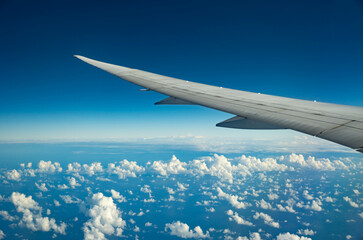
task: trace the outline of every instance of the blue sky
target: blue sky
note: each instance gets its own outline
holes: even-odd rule
[[[116,137],[124,138],[190,134],[195,135],[225,137],[253,135],[268,137],[274,133],[217,129],[213,126],[231,115],[195,106],[154,106],[153,103],[163,98],[160,94],[149,92],[140,92],[138,87],[85,64],[72,56],[77,54],[104,61],[198,82],[244,90],[304,99],[363,106],[362,92],[363,88],[363,8],[360,1],[278,1],[109,1],[1,1],[0,6],[0,27],[1,31],[0,46],[0,122],[1,140],[42,139],[94,139]],[[289,131],[284,131],[285,135],[296,136]]]

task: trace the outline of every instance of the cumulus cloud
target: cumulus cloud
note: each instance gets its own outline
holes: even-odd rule
[[[5,238],[6,236],[2,230],[0,230],[0,240]]]
[[[62,172],[63,169],[61,168],[59,163],[57,162],[53,163],[50,161],[45,161],[41,160],[38,164],[38,168],[37,171],[41,173],[53,173]]]
[[[18,171],[14,169],[13,170],[6,172],[6,176],[8,180],[19,181],[21,180],[21,171]]]
[[[194,238],[198,239],[203,238],[209,238],[209,233],[207,230],[205,234],[204,234],[201,228],[198,226],[193,229],[189,229],[191,228],[186,224],[179,221],[176,221],[178,222],[168,223],[165,226],[165,231],[171,230],[170,231],[170,235],[174,235],[183,238]]]
[[[42,184],[35,183],[36,187],[41,191],[45,192],[49,190],[47,188],[45,184],[46,183],[40,183]]]
[[[13,216],[12,216],[6,211],[2,210],[0,211],[0,215],[4,220],[11,221],[15,221],[17,218]]]
[[[73,177],[67,179],[69,180],[69,185],[73,188],[75,188],[77,186],[82,186],[78,183],[77,183],[76,179]]]
[[[96,174],[97,173],[101,173],[103,172],[103,168],[100,162],[96,162],[92,163],[89,165],[88,164],[84,164],[82,165],[77,162],[73,162],[75,163],[69,163],[67,166],[67,173],[74,173],[72,174],[81,173],[86,174],[90,176],[92,176]]]
[[[273,208],[270,203],[267,202],[263,199],[260,200],[262,201],[257,201],[256,204],[256,206],[261,208],[264,209],[268,209],[273,210]]]
[[[174,155],[173,155],[171,160],[167,163],[165,163],[162,161],[154,161],[150,168],[158,173],[163,176],[167,176],[171,174],[175,174],[186,173],[186,168],[187,163],[183,162],[182,162]]]
[[[89,165],[85,164],[83,164],[83,166],[84,172],[90,176],[95,175],[93,174],[103,172],[103,168],[100,162],[96,162]]]
[[[277,236],[276,240],[312,240],[312,239],[307,237],[301,236],[301,237],[297,235],[289,233],[281,233]]]
[[[359,207],[359,205],[351,199],[350,198],[346,196],[347,197],[343,197],[344,200],[349,203],[352,207],[357,208]]]
[[[112,189],[111,190],[112,198],[116,200],[121,203],[121,202],[125,202],[127,201],[125,197],[118,192]]]
[[[250,233],[250,237],[249,238],[247,237],[240,237],[240,236],[236,239],[239,240],[260,240],[262,239],[259,233],[257,232],[252,232],[254,233]]]
[[[107,172],[110,174],[115,174],[117,175],[119,179],[124,179],[128,177],[136,177],[138,173],[139,174],[143,173],[145,170],[145,168],[141,166],[140,166],[134,161],[129,162],[129,161],[125,159],[126,160],[121,161],[117,164],[113,163],[108,164]]]
[[[300,235],[312,236],[316,234],[316,231],[310,230],[312,229],[303,229],[305,230],[299,229],[298,232],[299,236]]]
[[[279,198],[279,196],[278,195],[274,193],[271,193],[267,195],[270,201],[271,200],[275,200]]]
[[[90,218],[83,226],[84,236],[85,240],[101,239],[99,240],[106,239],[105,235],[114,235],[118,237],[122,236],[123,231],[127,223],[122,219],[121,214],[122,212],[118,209],[116,205],[113,201],[112,197],[106,197],[101,193],[97,193],[93,195],[91,201],[91,206],[87,213]]]
[[[236,195],[234,195],[223,192],[224,191],[220,189],[222,188],[217,187],[218,195],[218,196],[220,199],[224,199],[228,201],[231,205],[238,209],[244,209],[249,206],[250,206],[250,204],[239,201],[239,197]]]
[[[187,186],[189,185],[185,184],[181,184],[180,182],[177,182],[178,190],[179,191],[183,191],[187,190]]]
[[[65,223],[56,224],[55,218],[42,217],[42,209],[37,202],[33,200],[31,196],[26,197],[25,194],[20,193],[16,192],[13,192],[10,198],[10,202],[12,202],[16,208],[17,212],[22,213],[23,216],[19,223],[20,226],[23,226],[34,231],[45,231],[45,232],[53,230],[55,233],[65,234],[66,227]]]
[[[233,220],[238,224],[250,226],[254,226],[253,223],[249,222],[250,221],[245,220],[241,217],[239,216],[237,212],[233,212],[232,210],[228,210],[227,213],[228,216],[230,216],[229,219],[230,221],[234,221]]]
[[[252,217],[255,219],[261,219],[259,218],[263,219],[265,224],[275,228],[279,228],[280,226],[278,222],[274,222],[273,218],[269,215],[261,212],[256,212],[254,216]]]
[[[70,195],[60,195],[60,196],[65,203],[70,204],[75,203],[79,203],[80,201],[81,200],[75,197],[71,197]]]
[[[320,199],[315,199],[317,200],[314,200],[310,202],[308,202],[305,206],[304,204],[300,202],[296,204],[297,207],[304,208],[310,210],[318,211],[322,211],[324,209],[320,206],[322,206],[322,203]]]
[[[317,160],[312,156],[307,157],[307,160],[303,155],[299,154],[299,155],[295,154],[291,154],[288,159],[289,163],[294,163],[300,167],[302,167],[316,170],[329,171],[333,171],[336,169],[341,169],[348,170],[348,168],[342,161],[338,160],[333,161],[333,162],[326,158]]]

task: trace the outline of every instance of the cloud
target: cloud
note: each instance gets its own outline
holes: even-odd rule
[[[344,199],[344,200],[349,203],[352,207],[357,208],[359,207],[359,205],[353,201],[348,197],[347,196],[342,198]]]
[[[140,166],[134,161],[129,162],[129,161],[125,159],[125,160],[119,162],[119,164],[112,163],[108,164],[107,172],[110,174],[115,174],[117,175],[119,179],[124,179],[128,177],[136,177],[138,173],[139,174],[142,174],[145,170],[145,168],[141,166]]]
[[[122,219],[121,214],[122,212],[118,209],[116,205],[113,201],[112,197],[106,197],[101,193],[97,193],[92,196],[90,209],[87,211],[87,215],[91,218],[83,225],[84,237],[86,240],[97,239],[106,239],[105,235],[114,235],[118,237],[122,236],[123,230],[126,226],[126,222]]]
[[[21,171],[18,172],[17,170],[13,169],[13,170],[6,172],[6,176],[8,180],[19,181],[21,180]]]
[[[10,221],[14,221],[18,218],[13,216],[12,216],[6,211],[2,210],[0,212],[0,216],[5,220]]]
[[[91,176],[98,172],[98,173],[103,172],[103,168],[100,162],[95,162],[90,165],[84,164],[83,165],[84,172],[90,176]]]
[[[237,212],[233,212],[232,210],[228,210],[227,213],[228,216],[230,216],[229,219],[231,221],[233,220],[238,224],[250,226],[254,226],[253,223],[249,222],[250,221],[245,220],[241,217],[239,216]]]
[[[315,231],[308,229],[304,229],[306,230],[299,229],[298,232],[298,234],[303,235],[312,236],[316,234],[316,231]]]
[[[256,206],[261,208],[264,209],[268,209],[273,210],[273,209],[270,203],[267,202],[263,199],[260,200],[262,201],[257,201],[256,204]]]
[[[66,224],[64,223],[56,224],[55,218],[42,217],[42,208],[38,204],[38,203],[33,200],[31,196],[26,197],[23,193],[13,192],[10,198],[10,202],[12,202],[16,208],[17,212],[24,214],[19,224],[20,226],[24,226],[29,229],[33,231],[44,231],[46,232],[52,230],[57,233],[65,234]]]
[[[305,205],[300,202],[295,205],[298,207],[308,209],[308,210],[321,211],[324,209],[321,207],[322,203],[320,199],[316,199],[316,200],[311,201],[313,202],[307,202],[309,203]]]
[[[82,165],[77,162],[73,162],[75,163],[69,163],[67,166],[67,173],[82,173],[91,176],[95,175],[97,173],[101,173],[103,172],[103,168],[100,162],[96,162],[89,164],[91,165],[85,164]]]
[[[190,227],[186,224],[179,221],[171,223],[167,223],[165,226],[165,231],[166,231],[170,230],[170,235],[174,235],[183,238],[194,238],[198,239],[203,238],[209,238],[209,233],[210,232],[206,231],[205,235],[202,230],[199,226],[195,227],[194,230],[190,229]]]
[[[38,163],[38,167],[37,171],[41,173],[51,173],[62,172],[62,168],[61,168],[59,163],[57,162],[53,163],[50,161],[47,162],[42,160]]]
[[[0,240],[5,238],[6,236],[2,230],[0,230]]]
[[[252,217],[255,219],[259,219],[259,218],[263,219],[265,224],[275,228],[279,228],[280,226],[278,222],[274,222],[273,218],[269,215],[261,212],[256,212],[254,216]]]
[[[277,236],[276,240],[312,240],[312,239],[307,237],[301,236],[301,237],[297,235],[289,233],[281,233]]]
[[[116,200],[121,203],[122,202],[127,202],[126,198],[118,192],[112,189],[111,190],[112,198]]]
[[[295,163],[296,165],[301,167],[306,168],[317,170],[328,171],[333,171],[336,169],[341,169],[348,170],[348,168],[342,161],[338,160],[336,160],[333,162],[326,158],[318,160],[314,159],[316,158],[312,156],[308,156],[306,160],[303,155],[299,154],[299,155],[293,153],[288,157],[288,161],[291,163]]]
[[[46,183],[41,183],[40,185],[37,183],[35,183],[36,187],[41,191],[45,192],[49,190],[47,188],[45,184]]]
[[[260,240],[262,239],[259,233],[257,232],[252,232],[254,233],[250,233],[250,237],[249,238],[247,237],[237,237],[237,239],[235,240]]]
[[[175,174],[186,173],[186,168],[187,163],[183,162],[182,162],[178,159],[177,159],[175,155],[173,155],[169,163],[165,163],[162,161],[154,161],[150,168],[158,173],[163,176],[167,176],[171,174]]]
[[[278,195],[274,193],[271,193],[267,195],[270,201],[271,200],[275,200],[279,198],[279,196]]]
[[[75,197],[71,197],[70,195],[59,195],[65,203],[70,204],[75,203],[79,203],[80,201],[81,200]]]
[[[145,225],[145,227],[151,227],[152,225],[152,223],[150,222],[146,222]]]
[[[69,185],[73,188],[75,188],[77,186],[82,186],[78,183],[77,183],[76,179],[73,177],[67,179],[69,180]]]
[[[243,202],[238,200],[239,198],[237,195],[233,195],[226,193],[221,190],[221,188],[217,187],[218,195],[220,199],[224,199],[228,201],[231,205],[238,209],[245,209],[247,207],[251,205]]]
[[[188,184],[184,184],[184,185],[179,182],[177,182],[178,190],[179,191],[183,191],[187,190],[187,188]]]

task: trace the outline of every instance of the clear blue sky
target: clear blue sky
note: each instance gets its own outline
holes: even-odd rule
[[[298,1],[283,0],[231,1],[46,1],[3,1],[0,4],[0,129],[1,140],[9,139],[127,137],[159,136],[188,133],[197,135],[220,134],[243,134],[237,130],[221,130],[213,126],[230,115],[199,107],[177,106],[153,106],[153,102],[160,100],[163,96],[156,93],[138,91],[138,87],[81,62],[72,55],[77,54],[104,61],[198,82],[244,90],[304,99],[363,106],[363,1],[318,0]]]

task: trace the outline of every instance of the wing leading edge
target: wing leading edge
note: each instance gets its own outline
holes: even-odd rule
[[[247,129],[290,129],[335,142],[361,152],[363,152],[363,108],[351,106],[326,103],[314,102],[309,101],[248,92],[196,83],[139,70],[106,63],[75,55],[79,59],[125,80],[143,87],[166,95],[170,97],[155,104],[169,104],[195,104],[234,114],[236,117],[217,124],[217,126]]]

